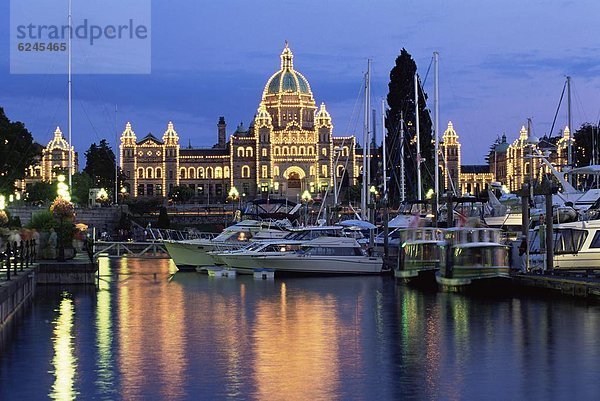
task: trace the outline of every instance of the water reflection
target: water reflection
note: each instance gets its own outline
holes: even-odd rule
[[[49,397],[52,399],[61,401],[74,400],[77,394],[74,387],[77,365],[77,361],[74,354],[73,332],[74,307],[73,302],[68,293],[63,293],[58,310],[58,315],[53,323],[54,327],[52,340],[53,344],[54,355],[52,361],[54,380]]]
[[[289,278],[266,281],[244,277],[217,279],[194,273],[172,275],[172,265],[166,261],[114,260],[102,259],[98,292],[40,290],[33,310],[11,344],[0,356],[0,399],[40,399],[47,395],[56,400],[91,399],[122,400],[178,400],[419,399],[595,399],[600,390],[597,378],[600,367],[600,306],[564,300],[517,296],[497,299],[422,291],[395,285],[390,279],[377,277],[313,278]],[[35,374],[35,383],[21,380],[28,374]]]

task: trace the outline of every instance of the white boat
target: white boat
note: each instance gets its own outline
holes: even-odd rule
[[[600,220],[593,220],[591,221],[580,221],[562,224],[554,226],[553,231],[554,254],[553,255],[553,268],[556,270],[562,270],[583,271],[600,270]],[[530,247],[530,269],[534,271],[537,270],[545,270],[546,263],[545,262],[546,255],[545,250],[545,237],[544,226],[540,227],[536,227],[533,231]]]
[[[194,269],[198,267],[211,266],[217,264],[223,264],[209,252],[216,251],[222,251],[242,248],[252,241],[272,240],[282,238],[290,233],[284,227],[277,224],[270,224],[254,220],[246,220],[227,228],[221,233],[213,239],[196,239],[180,241],[164,241],[165,246],[170,256],[179,270]]]
[[[297,252],[301,247],[302,241],[286,240],[277,240],[279,241],[257,242],[253,243],[242,249],[222,252],[218,256],[226,265],[241,274],[251,274],[260,267],[257,262],[257,257],[264,256],[280,255],[284,253]]]
[[[276,272],[322,274],[381,274],[383,261],[381,257],[368,256],[364,250],[354,238],[344,237],[319,237],[302,245],[301,250],[297,252],[255,257],[259,268],[272,269]]]
[[[284,253],[297,251],[301,249],[301,245],[320,237],[328,237],[332,238],[341,237],[350,237],[355,238],[361,232],[357,232],[340,225],[334,226],[310,226],[290,229],[288,235],[283,240],[264,241],[250,244],[243,248],[234,250],[216,251],[211,252],[211,255],[225,264],[243,274],[252,274],[255,269],[261,268],[257,263],[257,256],[267,256],[278,255]]]
[[[400,233],[401,242],[398,263],[394,272],[395,277],[401,279],[405,282],[409,282],[415,280],[421,273],[438,271],[444,262],[444,230],[439,228],[427,227],[419,227],[421,228],[405,229]],[[433,274],[430,279],[433,280]]]
[[[486,228],[465,228],[451,228],[446,231],[446,262],[440,267],[440,271],[436,273],[436,280],[443,290],[458,291],[477,282],[478,284],[495,282],[499,279],[509,281],[510,277],[510,269],[508,256],[509,248],[501,240],[501,230]]]

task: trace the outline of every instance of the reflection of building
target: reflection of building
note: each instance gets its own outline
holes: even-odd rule
[[[486,190],[491,182],[499,182],[505,185],[512,192],[520,190],[524,182],[540,180],[543,174],[548,173],[549,169],[544,165],[539,157],[531,157],[532,154],[539,156],[538,150],[547,156],[548,160],[560,171],[567,165],[568,159],[567,153],[569,141],[575,142],[566,126],[561,137],[544,137],[540,140],[534,139],[530,141],[529,133],[525,127],[521,128],[518,139],[509,144],[505,135],[494,143],[488,155],[488,165],[461,165],[461,143],[452,123],[450,121],[440,144],[440,167],[444,178],[442,181],[447,192],[455,188],[457,194],[476,194]]]
[[[281,56],[281,66],[266,83],[256,115],[248,130],[241,123],[226,142],[226,122],[222,116],[217,125],[217,143],[211,148],[185,148],[180,146],[178,135],[171,121],[161,139],[150,134],[138,141],[130,123],[126,127],[121,137],[121,166],[127,178],[126,189],[134,196],[165,196],[173,187],[182,185],[192,188],[197,196],[205,201],[223,201],[232,185],[236,187],[239,193],[251,197],[267,193],[285,195],[295,200],[305,189],[317,194],[333,185],[333,173],[350,185],[354,185],[360,173],[360,164],[355,136],[332,137],[333,126],[331,117],[324,104],[317,108],[309,83],[304,76],[294,69],[292,52],[286,44]],[[339,154],[338,164],[334,161]]]
[[[37,163],[31,166],[27,169],[25,179],[16,185],[23,189],[27,186],[37,182],[45,181],[46,182],[52,182],[60,174],[67,174],[69,167],[69,152],[71,152],[72,162],[71,170],[72,174],[78,171],[78,159],[77,154],[65,139],[59,127],[57,127],[52,140],[48,144],[45,148],[41,149],[41,156]],[[35,146],[41,147],[41,145],[35,144]]]

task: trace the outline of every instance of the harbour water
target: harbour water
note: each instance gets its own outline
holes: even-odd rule
[[[491,298],[423,291],[398,285],[389,277],[326,277],[255,280],[251,277],[213,278],[197,273],[178,273],[170,261],[116,260],[101,259],[99,288],[40,287],[32,308],[8,329],[0,349],[0,400],[386,400],[429,399],[474,400],[597,399],[600,387],[600,305],[573,300],[528,296]]]

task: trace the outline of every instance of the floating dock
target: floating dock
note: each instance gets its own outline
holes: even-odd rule
[[[583,277],[555,275],[527,274],[518,274],[513,277],[514,283],[523,289],[533,288],[550,292],[559,293],[564,295],[600,301],[600,278],[596,277]]]

